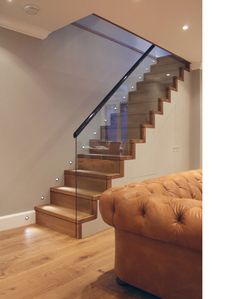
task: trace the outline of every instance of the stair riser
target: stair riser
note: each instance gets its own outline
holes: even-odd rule
[[[128,112],[131,113],[141,113],[139,112],[148,113],[152,110],[153,111],[158,111],[158,100],[154,100],[156,101],[149,101],[138,103],[130,103],[128,107]]]
[[[145,114],[145,113],[140,114],[136,113],[138,114],[132,114],[130,113],[128,117],[128,127],[131,124],[141,124],[145,123],[149,121],[149,113]]]
[[[69,195],[61,193],[56,193],[58,192],[51,191],[50,196],[51,204],[61,206],[72,209],[76,210],[76,197],[74,196]],[[77,209],[81,211],[93,214],[93,203],[91,200],[79,197],[78,196],[77,205]]]
[[[159,94],[158,95],[155,91],[154,95],[153,93],[148,94],[150,93],[135,93],[129,96],[129,100],[128,105],[131,103],[132,104],[137,104],[135,103],[139,104],[137,103],[143,104],[145,102],[159,100],[157,99],[163,95]]]
[[[128,138],[131,139],[140,139],[142,138],[141,133],[140,127],[138,128],[129,128],[127,134],[128,134]]]
[[[160,65],[156,64],[151,66],[150,71],[150,73],[160,73],[174,71],[178,70],[181,66],[182,67],[184,66],[180,63],[173,63],[175,64],[170,64]]]
[[[179,71],[177,70],[171,72],[171,76],[166,76],[166,73],[155,74],[149,73],[151,74],[145,74],[144,80],[146,81],[150,80],[148,81],[153,81],[160,82],[164,84],[171,84],[173,81],[173,76],[179,76]]]
[[[104,172],[111,173],[121,173],[121,172],[123,161],[107,160],[99,159],[93,158],[95,159],[85,158],[78,158],[78,168],[80,169],[87,170],[91,170]]]
[[[113,114],[110,120],[110,126],[114,126],[115,127],[121,123],[123,123],[127,122],[127,112],[123,113],[122,112],[122,116],[120,113],[114,114]]]
[[[90,153],[99,154],[105,154],[118,155],[122,153],[124,155],[128,155],[130,152],[130,148],[129,143],[114,142],[109,142],[98,140],[90,140],[90,146],[95,148],[91,149],[90,148]],[[97,146],[104,146],[108,148],[108,150],[96,149],[95,147]]]
[[[149,113],[145,114],[146,113],[131,113],[130,110],[128,115],[127,113],[127,121],[123,123],[119,122],[116,122],[116,126],[111,126],[113,130],[114,129],[125,128],[131,124],[135,124],[135,127],[138,124],[146,123],[149,119]]]
[[[128,141],[129,139],[127,134],[127,130],[130,128],[137,128],[141,125],[138,123],[131,123],[130,121],[130,123],[122,127],[113,128],[107,127],[108,128],[103,128],[101,133],[102,139],[105,139],[115,141],[121,140]]]
[[[72,187],[76,187],[76,179],[77,181],[77,187],[80,188],[85,189],[102,192],[104,191],[111,186],[111,180],[90,177],[82,176],[78,176],[67,174],[65,174],[64,178],[65,186]]]
[[[139,139],[141,138],[140,133],[140,123],[129,123],[128,128],[127,127],[123,128],[120,128],[116,130],[113,130],[109,129],[109,134],[107,133],[103,133],[107,136],[109,135],[110,137],[108,138],[113,138],[113,140],[118,140],[121,138],[116,136],[118,136],[117,131],[122,132],[122,136],[126,136],[125,137],[126,140],[135,139]],[[121,135],[120,133],[119,135]],[[114,137],[111,137],[112,136]]]
[[[153,76],[149,76],[144,80],[147,81],[152,81],[165,84],[165,85],[169,85],[172,84],[172,79],[167,77],[166,78],[162,78],[158,79],[160,78]]]
[[[169,55],[168,56],[164,56],[160,58],[158,58],[156,64],[161,65],[172,64],[177,62],[175,58],[172,57],[174,56]]]
[[[161,97],[162,95],[165,91],[167,86],[163,84],[161,87],[157,82],[150,83],[148,82],[141,85],[141,84],[138,86],[137,91],[144,92],[145,92],[150,95],[153,95],[157,97]]]
[[[37,212],[36,210],[36,223],[39,225],[45,226],[56,231],[61,233],[66,234],[74,238],[80,238],[82,237],[81,230],[81,224],[77,224],[77,226],[75,223],[71,222],[46,214]]]
[[[126,135],[124,135],[122,130],[121,129],[121,124],[114,126],[101,127],[101,135],[102,139],[104,139],[114,141],[123,140],[127,140]],[[127,126],[126,124],[125,127]]]

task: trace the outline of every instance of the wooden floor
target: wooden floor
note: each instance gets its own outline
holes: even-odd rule
[[[130,286],[122,287],[116,284],[113,270],[114,258],[114,231],[111,229],[82,240],[77,240],[43,227],[34,225],[0,233],[0,299],[74,299],[78,298],[87,299],[102,299],[117,298],[121,299],[132,298],[143,298],[150,299],[155,297]]]

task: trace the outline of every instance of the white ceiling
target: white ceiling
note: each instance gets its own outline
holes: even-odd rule
[[[202,60],[201,53],[201,0],[102,0],[19,0],[14,0],[10,3],[6,0],[0,0],[0,26],[39,38],[44,39],[52,32],[90,14],[94,13],[117,24],[146,39],[178,55],[195,64],[199,64]],[[40,12],[35,16],[27,15],[24,11],[23,6],[29,4],[37,4],[40,8]],[[185,23],[189,25],[189,30],[183,32],[182,27]]]

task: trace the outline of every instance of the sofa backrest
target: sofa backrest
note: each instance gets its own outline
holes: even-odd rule
[[[190,198],[198,200],[202,200],[202,170],[193,170],[191,171],[183,172],[156,178],[143,181],[142,183],[146,185],[145,187],[153,194],[157,194],[171,197],[184,198]]]

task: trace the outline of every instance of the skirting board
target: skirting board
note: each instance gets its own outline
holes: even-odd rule
[[[36,223],[35,222],[35,211],[33,210],[29,210],[31,211],[27,211],[15,214],[8,215],[4,216],[0,216],[0,231],[2,231],[11,229],[19,227],[28,225]]]

